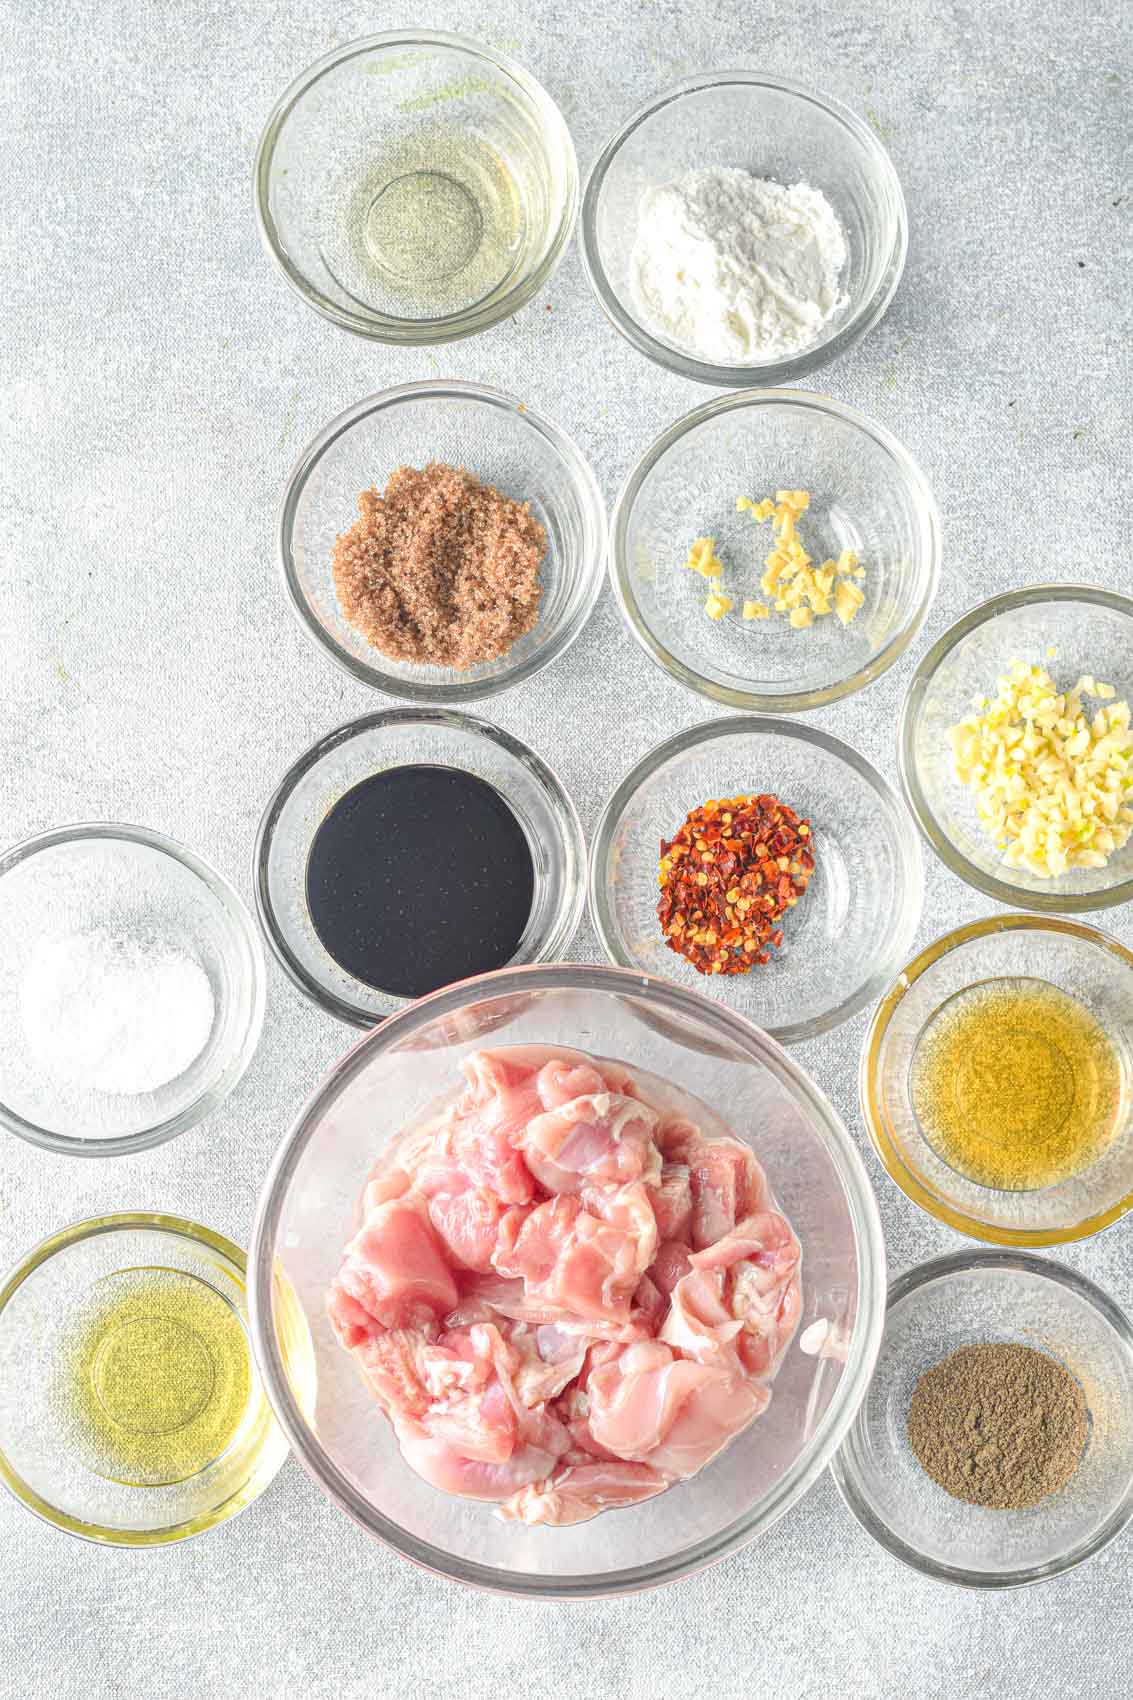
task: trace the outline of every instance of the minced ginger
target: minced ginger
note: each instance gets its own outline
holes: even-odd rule
[[[1100,868],[1133,836],[1133,738],[1129,703],[1115,701],[1115,688],[1084,675],[1071,690],[1060,694],[1046,669],[1017,661],[999,681],[997,698],[976,700],[974,711],[949,732],[956,776],[975,792],[979,821],[996,840],[1006,866],[1024,868],[1041,878],[1056,877],[1073,868]],[[1091,717],[1081,703],[1086,695],[1104,704]]]
[[[797,521],[810,505],[810,493],[804,490],[779,490],[774,497],[757,502],[742,496],[736,500],[737,511],[749,511],[758,522],[773,521],[776,547],[766,556],[760,586],[767,601],[745,598],[741,606],[744,621],[768,619],[773,612],[786,615],[793,629],[807,629],[817,619],[834,613],[844,627],[850,623],[865,601],[858,582],[866,577],[853,550],[843,550],[836,560],[828,559],[815,568],[798,535]],[[702,536],[693,542],[684,566],[706,578],[711,587],[704,606],[709,619],[718,620],[734,606],[733,598],[723,593],[715,581],[723,577],[724,565],[716,553],[715,538]]]

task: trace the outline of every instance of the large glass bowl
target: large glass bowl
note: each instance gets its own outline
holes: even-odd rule
[[[523,67],[475,42],[451,33],[401,30],[350,42],[312,64],[280,97],[263,131],[255,166],[256,205],[263,243],[290,286],[321,315],[356,334],[396,345],[435,344],[474,334],[510,317],[541,288],[560,261],[573,229],[578,203],[577,163],[569,132],[555,103]]]
[[[284,491],[277,520],[277,549],[287,594],[304,631],[341,667],[364,684],[409,701],[459,703],[489,696],[529,679],[565,652],[584,627],[603,583],[606,508],[587,460],[563,431],[518,399],[488,386],[452,381],[411,383],[370,396],[331,421],[300,455]],[[391,474],[404,464],[420,469],[435,459],[463,469],[517,501],[526,501],[546,532],[546,552],[538,573],[542,590],[537,624],[501,658],[462,670],[388,658],[347,622],[338,600],[331,564],[334,541],[358,519],[357,495],[373,487],[383,490]]]
[[[917,666],[902,710],[899,737],[901,783],[922,834],[946,867],[971,886],[1003,904],[1044,913],[1082,914],[1133,900],[1133,837],[1100,868],[1075,868],[1058,877],[1044,879],[1025,868],[1007,867],[995,841],[979,822],[974,794],[955,777],[948,733],[982,699],[995,697],[998,679],[1017,661],[1044,666],[1060,690],[1069,690],[1083,674],[1113,685],[1118,700],[1133,701],[1133,599],[1106,590],[1076,585],[1038,585],[996,596],[970,610],[934,644]],[[1086,697],[1088,713],[1099,705]]]
[[[650,359],[686,377],[717,386],[787,383],[809,374],[855,344],[883,316],[900,282],[907,248],[907,221],[903,193],[890,157],[870,126],[838,101],[767,72],[734,70],[704,73],[659,93],[634,112],[602,149],[586,183],[580,229],[583,258],[595,295],[616,329]],[[847,302],[828,322],[815,342],[797,353],[759,363],[718,365],[692,357],[640,320],[630,293],[629,268],[642,194],[688,172],[717,166],[739,167],[788,186],[803,181],[826,194],[846,234],[848,257],[839,281]]]
[[[636,1590],[675,1579],[734,1551],[777,1521],[815,1480],[839,1444],[865,1391],[879,1345],[885,1296],[884,1249],[876,1205],[856,1147],[826,1099],[777,1045],[733,1012],[662,980],[609,967],[553,966],[503,971],[441,991],[392,1017],[349,1052],[318,1087],[280,1147],[262,1192],[250,1256],[254,1345],[273,1407],[299,1458],[332,1500],[370,1532],[434,1572],[485,1588],[526,1596],[581,1597]],[[768,1411],[698,1476],[651,1501],[569,1528],[521,1528],[495,1520],[490,1509],[433,1490],[401,1460],[391,1431],[329,1327],[324,1300],[351,1228],[360,1189],[383,1141],[455,1083],[459,1059],[478,1046],[536,1041],[586,1048],[652,1072],[709,1104],[755,1150],[802,1245],[804,1304],[798,1334],[782,1365]],[[277,1274],[293,1289],[313,1339],[318,1384],[311,1417],[305,1416],[304,1386],[287,1367],[287,1322],[271,1292]],[[809,1356],[801,1344],[821,1336],[837,1345]]]
[[[807,711],[841,699],[879,678],[900,658],[918,633],[936,592],[941,552],[940,521],[931,488],[908,452],[884,427],[838,401],[800,390],[757,390],[717,398],[679,419],[646,450],[617,497],[609,534],[609,577],[632,635],[659,666],[689,689],[734,708],[771,713]],[[798,631],[781,612],[754,621],[742,618],[743,600],[764,598],[759,582],[773,544],[772,528],[737,510],[737,498],[761,499],[783,488],[806,488],[812,501],[799,522],[799,537],[816,564],[847,549],[857,553],[864,572],[864,604],[847,627],[833,613]],[[726,574],[710,583],[733,597],[732,609],[715,621],[704,612],[709,582],[683,566],[695,538],[713,536]]]

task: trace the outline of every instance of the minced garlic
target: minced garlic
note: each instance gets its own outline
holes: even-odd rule
[[[718,620],[733,607],[733,598],[713,590],[708,597],[705,603],[705,611],[709,618]]]
[[[686,569],[694,571],[707,579],[713,579],[721,576],[723,572],[723,564],[715,554],[715,538],[704,537],[694,540],[685,563]]]
[[[1016,662],[999,681],[996,699],[978,699],[971,714],[949,731],[956,777],[975,791],[980,822],[995,839],[1006,866],[1024,868],[1042,878],[1056,877],[1073,868],[1101,868],[1133,835],[1133,738],[1129,703],[1114,701],[1116,689],[1084,675],[1071,690],[1061,694],[1044,668]],[[1090,716],[1081,704],[1084,695],[1109,704]]]
[[[746,620],[766,619],[770,617],[770,608],[764,603],[757,600],[745,599],[742,610],[742,616]]]
[[[853,550],[842,550],[837,559],[827,559],[815,568],[798,535],[797,520],[810,507],[810,493],[804,490],[778,490],[774,499],[766,498],[758,502],[744,496],[737,498],[736,510],[750,512],[757,522],[773,521],[776,547],[766,556],[760,587],[778,612],[787,614],[791,626],[800,630],[811,626],[816,619],[835,613],[843,626],[848,625],[864,603],[864,594],[854,581],[866,576]]]

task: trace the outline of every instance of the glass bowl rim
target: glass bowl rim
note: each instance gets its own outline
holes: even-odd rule
[[[305,636],[352,678],[394,697],[414,703],[463,703],[485,699],[526,681],[566,653],[588,623],[601,590],[607,530],[606,506],[590,463],[571,437],[550,419],[500,388],[469,381],[428,379],[409,382],[372,393],[332,418],[309,442],[292,465],[277,506],[275,525],[276,557],[289,604]],[[376,663],[366,662],[342,647],[311,610],[299,587],[292,548],[298,505],[309,479],[325,453],[360,421],[405,402],[462,399],[517,415],[549,443],[558,454],[593,535],[584,539],[585,553],[579,572],[580,595],[577,608],[558,633],[492,678],[422,682],[404,679]]]
[[[253,844],[251,871],[257,918],[271,953],[295,986],[322,1010],[351,1026],[368,1030],[384,1025],[413,1004],[411,999],[385,1016],[361,1009],[320,986],[293,956],[277,920],[268,882],[269,862],[280,815],[300,781],[328,754],[363,733],[416,724],[442,727],[497,746],[516,759],[535,778],[560,828],[562,841],[570,853],[574,877],[565,884],[552,929],[540,953],[539,962],[552,959],[568,949],[578,928],[585,902],[587,848],[583,828],[573,801],[555,770],[529,746],[513,734],[481,718],[447,707],[393,707],[359,716],[322,735],[289,764],[270,795],[262,813]]]
[[[831,1463],[831,1474],[847,1509],[880,1546],[911,1568],[938,1580],[979,1591],[1014,1588],[1057,1577],[1089,1559],[1119,1534],[1133,1516],[1133,1482],[1100,1530],[1056,1560],[994,1574],[932,1560],[894,1534],[875,1510],[856,1469],[850,1464],[848,1440],[836,1453]],[[1121,1307],[1097,1284],[1071,1267],[1019,1250],[969,1248],[936,1257],[905,1271],[890,1284],[885,1313],[935,1279],[978,1268],[997,1267],[1012,1269],[1049,1279],[1090,1303],[1133,1355],[1133,1327]],[[850,1429],[855,1432],[862,1418],[860,1405]]]
[[[866,1392],[880,1348],[885,1304],[885,1247],[878,1207],[861,1153],[826,1095],[774,1040],[733,1011],[657,977],[605,965],[559,963],[506,969],[449,986],[404,1008],[359,1041],[337,1062],[309,1096],[276,1151],[259,1194],[248,1256],[251,1329],[255,1356],[272,1409],[297,1459],[323,1492],[360,1527],[430,1573],[514,1597],[554,1599],[610,1597],[655,1587],[705,1568],[738,1549],[772,1525],[812,1486],[838,1448]],[[724,1532],[666,1560],[634,1566],[610,1576],[592,1572],[563,1582],[521,1571],[505,1572],[469,1561],[454,1561],[441,1550],[408,1534],[368,1503],[325,1452],[290,1391],[273,1325],[271,1300],[275,1237],[287,1188],[320,1114],[340,1097],[377,1050],[475,1002],[526,992],[559,989],[620,992],[646,999],[678,1016],[693,1003],[698,1016],[721,1035],[756,1056],[805,1109],[837,1173],[852,1226],[858,1263],[858,1301],[854,1332],[842,1379],[809,1445],[754,1512],[740,1518]]]
[[[580,202],[580,182],[574,141],[560,108],[539,81],[517,61],[460,32],[404,28],[355,38],[326,52],[299,73],[276,100],[261,131],[252,170],[256,217],[262,245],[292,290],[310,307],[341,328],[368,340],[404,346],[430,346],[480,333],[514,314],[534,296],[558,267],[573,233]],[[430,46],[447,48],[484,61],[515,83],[532,105],[541,132],[551,150],[560,155],[564,173],[564,196],[558,226],[539,265],[523,277],[487,310],[475,307],[429,319],[406,319],[391,315],[367,316],[339,306],[311,284],[293,264],[279,235],[270,206],[270,188],[276,145],[287,119],[316,82],[343,62],[370,52]]]
[[[898,769],[902,791],[922,836],[943,865],[970,887],[1011,908],[1018,908],[1044,915],[1085,914],[1110,908],[1133,898],[1133,875],[1110,888],[1089,892],[1030,891],[986,873],[959,850],[940,827],[919,780],[914,746],[920,708],[939,668],[962,640],[1003,613],[1044,603],[1081,603],[1110,610],[1128,619],[1133,642],[1133,599],[1094,585],[1046,583],[993,595],[968,610],[940,636],[918,663],[907,688],[898,723]]]
[[[782,714],[805,712],[840,701],[880,678],[903,655],[920,631],[936,594],[941,565],[942,533],[938,508],[926,476],[901,442],[884,426],[849,405],[813,391],[784,388],[760,388],[732,392],[716,398],[683,415],[653,441],[628,474],[616,498],[610,522],[607,548],[609,577],[623,619],[634,638],[656,664],[685,687],[714,702],[757,713]],[[917,567],[920,594],[909,618],[863,667],[814,691],[750,691],[721,684],[675,657],[653,632],[634,595],[626,545],[629,523],[645,481],[664,454],[700,425],[728,412],[775,405],[799,408],[833,418],[870,438],[888,455],[911,498],[918,528]]]
[[[899,963],[911,946],[921,914],[924,895],[923,859],[917,835],[900,794],[857,749],[820,727],[782,717],[739,715],[709,719],[670,737],[648,751],[623,778],[603,808],[593,831],[588,882],[590,917],[600,944],[612,964],[641,972],[617,946],[610,913],[605,873],[615,824],[638,790],[672,757],[720,738],[745,732],[768,733],[816,746],[851,768],[890,807],[893,818],[901,826],[896,848],[907,883],[907,902],[895,925],[893,943],[884,963],[878,966],[852,995],[827,1014],[776,1028],[760,1029],[784,1047],[830,1032],[868,1006],[893,973],[890,962]]]
[[[584,270],[603,313],[621,335],[656,364],[692,380],[723,389],[791,381],[816,370],[854,345],[884,316],[901,282],[908,250],[908,216],[903,190],[890,154],[874,130],[846,104],[799,81],[757,69],[737,68],[706,71],[671,84],[636,107],[605,143],[590,169],[582,196],[579,241]],[[893,241],[878,287],[844,321],[829,341],[768,362],[738,366],[703,361],[674,349],[651,334],[623,305],[614,291],[600,257],[597,236],[597,203],[609,169],[625,142],[646,120],[688,95],[727,85],[769,89],[801,99],[842,124],[869,158],[893,206]]]
[[[209,1116],[233,1091],[251,1063],[260,1039],[266,1007],[266,971],[261,941],[245,903],[228,880],[195,852],[158,830],[123,823],[88,821],[53,827],[23,840],[0,854],[0,879],[39,852],[65,843],[119,839],[157,851],[183,866],[200,881],[225,912],[247,951],[250,972],[245,987],[249,1011],[241,1040],[223,1072],[180,1111],[149,1128],[107,1138],[87,1139],[37,1126],[0,1101],[0,1126],[38,1147],[68,1155],[92,1158],[112,1157],[150,1149],[177,1136]]]
[[[280,1446],[278,1460],[255,1485],[254,1493],[246,1491],[265,1452],[273,1429],[269,1425],[261,1442],[250,1455],[247,1479],[211,1510],[156,1529],[144,1530],[119,1529],[88,1522],[57,1509],[26,1483],[0,1450],[0,1481],[16,1501],[51,1526],[95,1544],[131,1548],[149,1548],[173,1543],[207,1531],[241,1512],[267,1488],[288,1456],[287,1446]],[[221,1233],[184,1217],[156,1212],[128,1211],[103,1214],[81,1220],[55,1231],[34,1245],[0,1279],[0,1316],[25,1281],[56,1254],[86,1240],[123,1231],[147,1230],[171,1234],[218,1253],[233,1265],[247,1292],[247,1257],[237,1244]],[[252,1359],[250,1298],[246,1328]],[[262,1395],[270,1410],[265,1388]]]
[[[1133,1184],[1124,1196],[1109,1207],[1065,1229],[1010,1229],[985,1222],[962,1208],[941,1203],[900,1156],[887,1132],[887,1123],[880,1096],[878,1072],[882,1048],[892,1020],[904,996],[929,968],[955,949],[979,938],[1012,931],[1027,931],[1074,937],[1104,952],[1127,970],[1133,970],[1133,951],[1099,929],[1073,918],[1025,913],[995,914],[962,924],[937,936],[901,968],[875,1007],[862,1042],[859,1064],[859,1100],[861,1115],[877,1158],[892,1184],[926,1214],[958,1232],[990,1245],[1019,1250],[1065,1245],[1090,1238],[1124,1217],[1133,1206]]]

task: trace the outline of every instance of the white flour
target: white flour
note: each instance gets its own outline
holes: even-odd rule
[[[630,258],[630,283],[637,310],[649,327],[694,357],[722,364],[772,360],[805,349],[816,341],[824,326],[846,301],[837,284],[847,256],[846,235],[823,193],[801,182],[789,188],[736,168],[712,168],[689,173],[641,196],[636,241]]]

